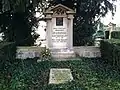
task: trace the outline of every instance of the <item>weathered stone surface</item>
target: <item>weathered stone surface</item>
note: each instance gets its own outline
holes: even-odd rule
[[[27,47],[23,46],[25,47],[20,46],[22,47],[17,47],[16,56],[17,59],[24,59],[31,58],[40,57],[40,55],[41,51],[45,48],[39,47],[29,47],[31,46]]]
[[[74,52],[78,54],[80,57],[84,57],[91,58],[101,57],[100,47],[99,49],[99,47],[91,46],[81,46],[77,47],[74,47]]]
[[[51,52],[52,57],[56,59],[56,58],[60,59],[64,59],[71,58],[75,57],[75,54],[73,50],[68,49],[64,48],[65,49],[52,49]]]
[[[73,57],[73,53],[74,55],[73,51],[68,51],[66,49],[64,50],[63,48],[67,48],[69,50],[69,49],[73,49],[73,20],[74,16],[73,15],[75,14],[74,10],[71,9],[61,4],[59,4],[55,6],[46,10],[45,15],[47,16],[44,18],[48,19],[46,20],[47,22],[46,39],[47,44],[46,44],[48,48],[53,49],[61,49],[61,51],[51,52],[54,59],[55,58],[68,58]]]
[[[73,79],[70,69],[62,68],[63,69],[53,68],[51,69],[50,70],[49,83],[50,84],[59,84],[69,82],[73,80]]]
[[[75,53],[76,53],[81,57],[95,58],[93,57],[97,58],[95,57],[101,57],[101,53],[99,47],[91,46],[82,46],[78,47],[73,47],[73,50],[67,49],[68,48],[56,49],[50,49],[51,51],[52,58],[53,57],[56,59],[66,59],[75,57]],[[18,47],[17,49],[16,58],[21,59],[32,58],[36,57],[40,57],[40,55],[41,51],[45,48],[37,47]]]

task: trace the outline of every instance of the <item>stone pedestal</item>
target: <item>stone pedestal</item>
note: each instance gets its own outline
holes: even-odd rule
[[[74,53],[73,49],[61,48],[63,49],[59,48],[61,49],[51,49],[51,54],[54,59],[66,59],[75,57],[75,53]]]

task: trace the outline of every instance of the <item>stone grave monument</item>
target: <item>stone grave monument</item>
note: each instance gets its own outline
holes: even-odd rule
[[[71,9],[61,4],[59,4],[46,10],[45,14],[44,12],[47,23],[46,35],[47,45],[47,49],[48,47],[51,51],[51,55],[55,58],[67,58],[74,57],[75,55],[73,49],[73,20],[74,16],[73,16],[75,12]]]

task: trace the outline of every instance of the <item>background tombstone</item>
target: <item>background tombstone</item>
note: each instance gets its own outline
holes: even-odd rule
[[[47,9],[45,13],[47,22],[47,32],[46,30],[47,36],[46,34],[47,46],[50,50],[51,49],[53,57],[63,58],[67,58],[72,57],[74,56],[73,47],[73,18],[74,18],[73,16],[75,12],[71,9],[61,4],[59,4],[51,8],[48,9],[48,11]]]

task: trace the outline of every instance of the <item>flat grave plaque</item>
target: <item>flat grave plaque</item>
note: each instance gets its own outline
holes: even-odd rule
[[[69,69],[64,68],[60,69],[56,68],[52,68],[51,70],[50,68],[50,75],[49,80],[49,84],[59,84],[69,82],[73,80],[72,73],[71,75],[71,70]]]

